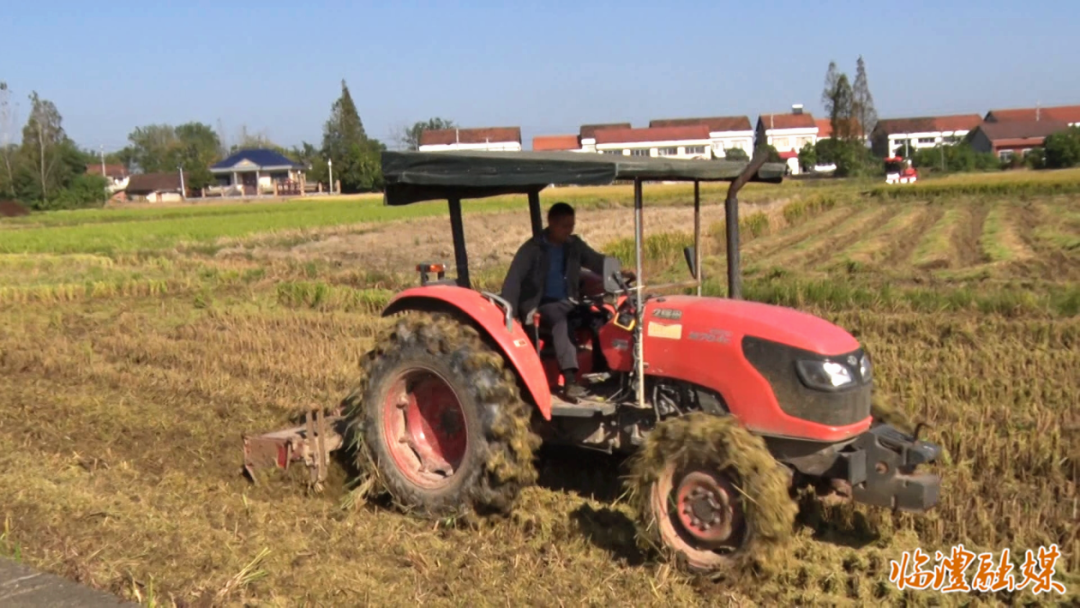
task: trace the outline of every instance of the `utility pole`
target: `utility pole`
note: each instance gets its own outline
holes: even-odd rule
[[[334,182],[333,183],[332,164],[332,158],[328,159],[329,181],[329,192],[332,196],[333,192],[333,188]]]
[[[102,177],[107,178],[106,172],[106,168],[104,154],[104,145],[100,145],[100,150],[101,165],[102,173]]]
[[[186,199],[186,191],[184,183],[183,164],[182,166],[182,162],[178,167],[179,168],[181,197],[182,199]]]

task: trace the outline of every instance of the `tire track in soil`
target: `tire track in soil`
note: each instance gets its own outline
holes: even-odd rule
[[[1055,221],[1053,210],[1048,207],[1046,203],[1036,203],[1030,202],[1014,208],[1016,212],[1008,219],[1014,222],[1017,236],[1034,254],[1034,259],[1012,264],[1016,271],[1023,276],[1051,276],[1059,280],[1068,281],[1080,279],[1080,256],[1071,256],[1039,239],[1035,234],[1039,227],[1051,221]]]
[[[913,267],[911,257],[919,243],[920,237],[928,232],[941,218],[944,214],[944,209],[939,206],[924,205],[921,217],[911,226],[892,241],[892,246],[883,258],[882,267],[889,268],[901,267],[908,270]]]
[[[897,203],[898,211],[884,224],[878,228],[867,233],[863,239],[858,240],[836,252],[832,257],[819,267],[820,270],[828,270],[847,261],[880,266],[888,256],[898,238],[903,239],[922,221],[929,212],[927,205]]]
[[[957,268],[969,268],[983,264],[988,263],[989,259],[983,251],[980,243],[985,221],[990,208],[988,203],[973,203],[967,205],[961,219],[961,223],[954,227],[953,238],[953,250],[957,258]]]
[[[823,232],[830,231],[851,217],[850,208],[846,206],[838,206],[816,216],[805,222],[792,226],[771,238],[762,239],[756,243],[749,243],[742,254],[766,260],[788,249],[793,245],[799,242],[813,237]]]
[[[786,243],[773,247],[768,255],[761,257],[762,263],[769,266],[786,267],[799,260],[803,259],[809,251],[815,250],[822,246],[821,242],[829,237],[835,230],[844,230],[863,221],[874,213],[874,208],[870,206],[860,208],[844,207],[844,213],[837,212],[837,216],[809,231],[800,234],[798,238],[791,238]]]
[[[902,208],[898,205],[888,205],[871,211],[852,223],[845,229],[831,238],[826,238],[817,246],[808,251],[800,264],[803,268],[811,268],[819,265],[835,256],[841,251],[862,240],[871,236],[900,212]]]

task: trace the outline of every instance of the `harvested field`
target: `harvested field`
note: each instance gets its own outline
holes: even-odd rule
[[[1024,199],[941,194],[861,197],[855,189],[756,189],[743,209],[747,297],[812,311],[852,331],[875,357],[877,400],[929,425],[926,435],[947,449],[942,502],[925,517],[802,500],[792,555],[769,576],[702,581],[681,573],[639,550],[619,475],[627,473],[617,458],[546,450],[539,459],[540,479],[510,517],[474,528],[420,522],[379,503],[352,503],[339,465],[323,494],[307,495],[296,478],[254,487],[240,475],[241,433],[282,428],[305,406],[337,404],[354,385],[360,358],[384,323],[377,314],[393,290],[416,282],[412,268],[419,261],[452,261],[448,223],[433,206],[393,216],[375,201],[257,205],[133,210],[33,215],[0,222],[0,553],[148,605],[659,605],[957,605],[974,600],[970,595],[896,589],[889,583],[890,561],[908,550],[947,551],[959,542],[976,553],[1010,551],[1019,577],[1024,551],[1056,543],[1061,553],[1054,578],[1068,586],[1068,596],[1021,591],[977,594],[981,605],[1080,602],[1080,382],[1080,221],[1069,181],[1039,177]],[[474,271],[482,284],[497,286],[514,250],[529,233],[524,207],[495,200],[464,219]],[[622,256],[633,225],[627,188],[590,189],[581,196],[578,230],[594,246]],[[693,225],[685,189],[646,213],[651,272],[686,277],[679,249]],[[706,292],[723,296],[723,238],[706,238]],[[709,235],[722,235],[722,207],[708,203],[704,212]],[[578,201],[564,190],[543,200]]]

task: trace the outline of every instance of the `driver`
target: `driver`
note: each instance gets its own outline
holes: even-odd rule
[[[578,365],[576,348],[571,341],[567,318],[579,301],[580,270],[584,267],[598,274],[603,274],[604,256],[573,234],[575,226],[575,211],[568,203],[558,202],[548,210],[548,227],[540,234],[526,241],[517,252],[508,271],[501,294],[522,321],[529,312],[534,310],[541,315],[541,322],[551,330],[558,364],[564,378],[564,395],[575,401],[587,393],[577,380]],[[625,269],[621,274],[631,281],[635,275]]]

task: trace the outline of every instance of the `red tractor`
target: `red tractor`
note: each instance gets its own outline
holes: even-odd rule
[[[502,152],[384,153],[382,159],[388,205],[448,199],[457,277],[448,279],[443,264],[420,264],[420,285],[397,294],[382,313],[395,319],[363,361],[361,382],[334,413],[309,412],[306,425],[245,439],[245,466],[254,479],[257,468],[306,463],[316,483],[324,479],[329,452],[340,448],[402,508],[429,518],[510,510],[521,488],[535,481],[534,452],[542,442],[560,443],[609,452],[631,453],[630,493],[639,511],[639,537],[701,572],[722,567],[760,547],[778,546],[791,532],[796,509],[790,490],[795,486],[840,487],[852,500],[897,510],[926,511],[938,501],[940,478],[914,469],[937,459],[941,448],[879,421],[871,415],[872,366],[870,356],[850,333],[824,320],[789,308],[744,301],[740,293],[737,191],[748,181],[780,182],[785,165],[751,161],[664,160],[567,153]],[[550,184],[599,185],[633,179],[637,280],[624,283],[617,258],[607,258],[602,276],[586,275],[574,326],[582,377],[592,382],[588,399],[569,404],[552,393],[562,380],[536,315],[523,324],[499,295],[474,289],[470,282],[461,200],[517,193],[527,195],[534,236],[542,230],[539,192]],[[642,183],[646,181],[694,181],[694,246],[685,250],[691,281],[649,286],[642,273]],[[726,210],[729,298],[702,297],[699,181],[730,181]]]

